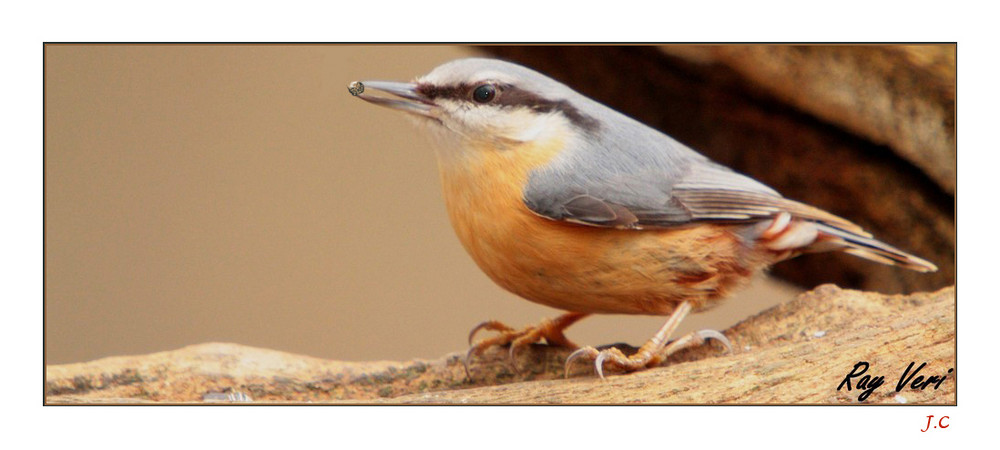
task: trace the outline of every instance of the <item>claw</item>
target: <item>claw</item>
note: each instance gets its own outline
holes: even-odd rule
[[[471,373],[469,367],[470,360],[472,355],[477,351],[475,346],[470,347],[462,361],[468,381],[472,382]]]
[[[728,338],[718,331],[709,329],[696,331],[696,335],[704,342],[708,339],[714,339],[718,341],[724,345],[726,349],[726,353],[732,353],[733,351],[732,346]]]
[[[484,322],[475,326],[470,332],[468,336],[468,345],[472,345],[472,343],[476,334],[482,329],[485,323],[486,322]]]
[[[596,372],[599,376],[601,380],[605,380],[603,372],[603,363],[606,358],[607,354],[606,352],[599,352],[596,358],[594,363]]]
[[[487,329],[494,330],[503,332],[508,331],[513,331],[514,329],[498,321],[494,320],[488,320],[480,323],[473,328],[470,332],[468,337],[468,341],[469,345],[472,345],[475,336],[480,330]]]
[[[472,356],[482,353],[485,349],[498,346],[509,345],[508,357],[515,373],[522,374],[521,370],[518,366],[516,358],[520,347],[544,341],[549,345],[576,348],[576,346],[564,336],[563,330],[590,314],[575,312],[568,312],[553,319],[545,319],[540,324],[519,330],[510,327],[498,321],[490,320],[479,323],[470,332],[468,337],[470,348],[463,362],[465,366],[467,376],[471,379],[469,367]],[[497,336],[485,339],[473,344],[474,339],[478,332],[485,329],[499,332]]]
[[[567,358],[564,365],[564,378],[568,378],[569,371],[570,367],[575,360],[583,356],[585,354],[590,353],[595,350],[590,347],[581,347],[575,351],[570,354]]]
[[[508,353],[510,365],[513,369],[516,374],[520,374],[521,373],[516,361],[515,356],[515,352],[518,347],[516,341],[511,343]]]

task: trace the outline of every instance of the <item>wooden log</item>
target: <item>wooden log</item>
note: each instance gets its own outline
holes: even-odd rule
[[[495,348],[471,361],[472,381],[466,379],[460,352],[433,361],[383,362],[359,363],[327,360],[231,344],[210,343],[155,354],[107,358],[85,363],[48,366],[46,370],[46,404],[115,403],[200,403],[208,401],[248,401],[256,403],[526,403],[634,403],[705,404],[812,403],[816,404],[897,403],[955,404],[957,373],[955,363],[955,288],[905,296],[860,292],[825,285],[744,321],[725,332],[734,346],[734,354],[722,354],[716,345],[707,345],[680,352],[669,359],[664,366],[628,374],[611,374],[602,382],[585,363],[573,368],[569,379],[563,379],[563,362],[570,351],[539,344],[517,353],[517,371],[512,370],[505,348]],[[859,376],[851,379],[851,390],[837,388],[860,361],[869,363],[867,374],[885,376],[885,383],[860,401]],[[910,362],[925,364],[917,376],[945,376],[941,385],[913,390],[912,383],[897,393],[896,385]]]

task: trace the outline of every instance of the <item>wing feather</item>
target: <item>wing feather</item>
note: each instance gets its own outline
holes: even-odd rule
[[[673,195],[692,212],[693,220],[716,219],[746,220],[772,217],[781,212],[787,212],[795,217],[822,223],[865,237],[871,237],[871,235],[852,222],[817,208],[778,196],[741,191],[695,190],[674,190]]]
[[[752,222],[773,217],[782,212],[787,212],[795,217],[825,224],[864,237],[872,236],[852,222],[817,208],[785,198],[772,189],[750,178],[707,160],[691,160],[684,171],[668,170],[660,171],[646,169],[629,171],[617,171],[607,180],[592,178],[581,181],[552,170],[534,173],[525,194],[525,203],[535,212],[551,219],[602,227],[629,228],[662,228],[682,225],[698,221]]]

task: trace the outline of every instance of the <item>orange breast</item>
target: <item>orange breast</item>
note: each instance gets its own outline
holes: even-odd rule
[[[695,309],[705,309],[764,266],[726,225],[704,225],[667,230],[616,230],[554,221],[535,215],[522,202],[522,191],[531,170],[548,162],[559,142],[542,148],[511,148],[504,150],[470,150],[460,164],[442,162],[442,183],[450,219],[461,242],[482,270],[503,288],[529,300],[568,311],[586,312],[666,315],[682,300],[694,301]]]

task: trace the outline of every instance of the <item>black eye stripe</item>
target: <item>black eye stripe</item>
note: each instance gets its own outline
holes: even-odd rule
[[[504,107],[526,107],[541,113],[546,113],[556,111],[563,113],[573,124],[588,132],[596,132],[600,127],[596,120],[580,111],[566,100],[551,100],[509,84],[484,82],[478,83],[462,83],[457,85],[437,86],[425,83],[418,85],[417,92],[431,100],[443,98],[461,101],[475,102],[472,97],[476,88],[489,84],[496,87],[497,93],[489,104]]]
[[[418,85],[417,92],[431,100],[442,98],[453,99],[462,99],[470,88],[464,85],[450,86],[437,86],[430,84],[423,83]]]
[[[427,97],[432,100],[440,98],[445,98],[455,100],[471,100],[474,92],[478,88],[484,85],[492,85],[499,91],[506,89],[509,85],[485,82],[471,84],[463,83],[458,85],[438,86],[424,83],[417,86],[417,92]]]
[[[475,89],[488,84],[494,86],[498,91],[502,91],[509,87],[508,85],[484,81],[479,83],[472,84],[464,83],[456,85],[442,86],[437,86],[425,83],[418,85],[417,92],[427,97],[432,100],[440,98],[445,98],[455,100],[472,100]]]

